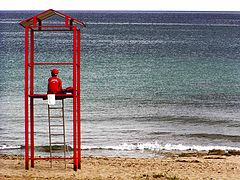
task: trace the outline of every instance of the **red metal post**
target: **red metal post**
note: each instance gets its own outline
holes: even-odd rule
[[[30,137],[31,155],[31,167],[34,167],[34,134],[34,98],[32,97],[30,99]],[[34,32],[35,31],[31,30],[30,39],[30,95],[32,96],[34,91]]]
[[[29,168],[29,157],[28,140],[28,130],[29,132],[28,125],[28,60],[29,56],[28,49],[29,48],[28,41],[28,36],[29,28],[30,27],[26,26],[25,31],[25,169],[28,170]]]
[[[76,26],[73,26],[73,147],[74,145],[73,149],[74,153],[73,155],[74,159],[74,169],[76,172],[78,168],[77,165],[78,165],[77,160],[76,145],[77,141],[76,136],[76,57],[77,59],[76,51],[77,53],[76,48],[76,44],[77,46],[76,41],[77,37],[75,36],[77,35],[76,30]]]
[[[35,15],[33,18],[33,26],[36,27],[37,25],[37,17]]]
[[[69,16],[65,16],[65,26],[68,26],[69,24]]]
[[[80,34],[80,30],[78,30],[77,33],[77,120],[78,126],[77,130],[78,136],[78,169],[81,169],[81,121],[80,123],[81,117],[81,64],[80,59],[81,55],[80,53],[81,49],[80,38],[81,40]]]

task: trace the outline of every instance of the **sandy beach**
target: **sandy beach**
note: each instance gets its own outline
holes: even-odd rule
[[[32,168],[28,171],[24,169],[24,157],[1,155],[0,160],[0,180],[11,179],[19,180],[22,179],[104,179],[165,179],[169,180],[186,179],[231,179],[233,180],[240,179],[240,155],[233,156],[219,155],[202,155],[200,156],[195,154],[187,155],[177,155],[159,158],[138,158],[116,157],[82,157],[82,169],[76,172],[72,168],[72,162],[67,162],[67,169],[65,169],[63,161],[57,161],[53,162],[53,168],[50,168],[49,161],[36,161],[35,168]]]

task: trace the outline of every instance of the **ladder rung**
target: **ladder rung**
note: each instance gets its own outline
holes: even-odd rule
[[[49,109],[63,109],[63,107],[49,107]]]
[[[51,136],[57,136],[60,135],[58,136],[63,135],[65,134],[51,134]]]
[[[63,144],[64,146],[64,142],[51,142],[51,144],[61,144],[62,145]]]
[[[65,125],[57,125],[53,124],[55,125],[50,125],[50,127],[61,127]]]
[[[50,116],[50,120],[52,118],[63,118],[63,116]]]

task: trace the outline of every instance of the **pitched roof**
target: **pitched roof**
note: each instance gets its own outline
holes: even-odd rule
[[[70,21],[68,22],[72,21],[74,23],[83,27],[87,27],[86,26],[85,22],[81,21],[82,20],[78,20],[74,18],[72,18],[72,17],[59,12],[52,9],[49,9],[34,16],[21,21],[21,22],[18,23],[24,27],[34,25],[34,21],[36,21],[33,19],[37,19],[38,21],[42,21],[52,16],[56,15],[62,17],[66,19],[66,18]]]

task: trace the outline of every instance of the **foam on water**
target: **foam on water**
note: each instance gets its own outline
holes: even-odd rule
[[[207,151],[216,149],[221,150],[235,150],[240,151],[240,148],[238,147],[220,146],[205,146],[195,145],[191,145],[175,144],[177,145],[172,144],[168,144],[162,145],[157,143],[157,142],[155,143],[146,143],[132,144],[124,143],[120,145],[114,146],[107,146],[103,147],[99,146],[83,146],[82,150],[110,150],[125,151],[140,150],[158,151],[189,151],[187,150],[196,151]]]
[[[16,146],[12,146],[4,145],[0,145],[0,150],[8,150],[15,149],[19,149],[22,147],[18,145]]]
[[[85,151],[92,150],[96,150],[103,151],[101,150],[116,151],[149,151],[155,153],[153,152],[170,151],[203,151],[218,150],[222,150],[226,151],[233,150],[240,151],[240,148],[238,147],[224,146],[207,146],[193,145],[173,144],[169,144],[161,145],[156,142],[154,143],[142,143],[132,144],[124,143],[119,145],[113,146],[92,146],[84,145],[82,146],[82,150],[87,150]],[[18,145],[16,146],[0,145],[0,150],[8,150],[21,149],[24,147]]]

